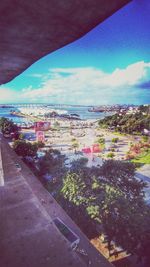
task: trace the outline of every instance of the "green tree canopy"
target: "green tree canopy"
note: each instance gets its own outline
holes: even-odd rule
[[[139,112],[135,113],[122,115],[116,114],[106,117],[103,119],[99,121],[99,126],[103,128],[113,128],[114,130],[130,134],[134,132],[141,132],[145,129],[146,129],[150,130],[150,122],[149,124],[150,118],[150,112],[149,114],[150,107],[144,107],[146,106],[139,108]],[[143,112],[144,110],[144,114]]]
[[[16,153],[20,156],[24,157],[29,156],[33,157],[36,156],[37,151],[38,149],[38,145],[37,143],[33,143],[33,144],[29,142],[27,142],[24,140],[16,140],[13,145],[13,147]]]
[[[145,203],[143,199],[144,194],[143,191],[145,184],[135,179],[134,176],[135,168],[133,164],[126,162],[107,160],[99,170],[95,168],[91,169],[86,167],[82,168],[81,167],[77,170],[74,169],[72,172],[68,172],[64,178],[61,193],[65,199],[69,200],[69,202],[85,210],[88,215],[101,226],[108,239],[108,248],[111,249],[111,241],[114,240],[119,245],[129,252],[144,256],[142,245],[146,246],[147,242],[144,233],[149,233],[150,227],[144,220],[148,220],[150,209]]]
[[[3,134],[17,133],[19,130],[18,126],[12,121],[6,118],[2,117],[0,120],[0,128]]]
[[[101,175],[109,184],[114,185],[115,185],[115,187],[122,191],[126,198],[132,199],[138,197],[142,197],[143,199],[144,193],[143,189],[146,185],[146,183],[139,181],[134,177],[135,175],[135,166],[133,163],[129,162],[123,162],[119,160],[116,161],[112,160],[108,160],[104,162],[101,168]]]
[[[53,175],[56,177],[58,177],[64,174],[65,172],[64,160],[64,156],[60,154],[61,153],[57,150],[50,149],[50,150],[45,153],[44,157],[40,158],[38,164],[39,170],[39,174],[42,175],[48,174]]]

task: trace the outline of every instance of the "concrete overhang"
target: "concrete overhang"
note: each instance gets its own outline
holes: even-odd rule
[[[42,57],[78,39],[126,4],[132,0],[54,0],[30,0],[26,1],[22,0],[1,0],[0,5],[0,85],[10,81],[30,66],[36,61]]]

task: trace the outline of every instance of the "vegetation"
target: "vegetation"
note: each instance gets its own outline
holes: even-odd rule
[[[95,142],[99,143],[101,149],[103,150],[105,147],[105,138],[102,137],[98,138],[99,139]]]
[[[150,105],[140,105],[139,108],[140,112],[147,114],[150,114]]]
[[[71,142],[72,140],[72,147],[74,150],[76,154],[76,150],[79,148],[79,144],[77,140],[75,139],[77,138],[72,138]]]
[[[133,164],[134,163],[145,164],[150,164],[150,148],[149,150],[144,152],[132,159]]]
[[[99,126],[103,128],[107,128],[124,133],[129,133],[127,134],[136,133],[142,133],[144,129],[150,130],[150,118],[149,107],[148,107],[143,106],[139,107],[139,112],[132,114],[125,114],[119,115],[121,114],[115,114],[111,116],[106,117],[103,119],[99,121]],[[143,111],[144,108],[144,113]]]
[[[117,137],[113,138],[112,139],[112,143],[117,143],[119,140],[119,138]]]
[[[72,163],[72,165],[68,170],[64,165],[65,158],[57,151],[51,149],[46,152],[45,156],[39,159],[38,164],[38,174],[43,178],[45,174],[50,176],[46,183],[46,187],[55,197],[72,218],[89,237],[97,236],[102,233],[106,234],[107,238],[109,253],[111,250],[111,243],[113,241],[131,254],[136,254],[141,259],[145,259],[148,266],[150,259],[147,247],[149,246],[150,234],[150,207],[145,204],[144,199],[144,187],[147,185],[143,182],[139,181],[134,178],[135,170],[135,166],[130,162],[126,162],[110,160],[105,161],[100,168],[94,167],[90,168],[86,167],[87,159],[80,159]],[[35,155],[39,144],[26,143],[25,141],[14,141],[14,148],[17,153],[22,156],[30,155],[31,156]]]
[[[96,141],[100,144],[105,144],[105,138],[101,137]]]
[[[150,263],[150,256],[148,250],[150,243],[150,207],[144,202],[144,191],[145,183],[134,178],[135,172],[135,165],[130,162],[115,161],[111,159],[104,162],[101,167],[86,167],[87,160],[86,158],[82,158],[72,163],[71,167],[67,168],[65,166],[65,157],[61,155],[59,151],[51,149],[49,149],[42,158],[38,159],[38,174],[40,177],[49,176],[45,183],[48,190],[54,195],[57,200],[72,218],[89,237],[101,235],[101,233],[106,234],[107,238],[109,253],[111,250],[111,244],[113,240],[114,242],[130,253],[138,255],[139,260],[145,260],[147,265],[148,267]],[[36,155],[38,147],[44,146],[42,144],[32,143],[21,140],[14,141],[14,148],[17,154],[23,157],[29,156],[33,157]],[[147,138],[143,138],[143,141],[131,146],[128,156],[133,154],[140,156],[147,148],[147,153],[149,153],[149,144]],[[73,137],[72,144],[75,150],[78,146],[77,142]],[[99,143],[104,145],[105,139],[103,138],[99,138]],[[111,152],[107,155],[113,159],[115,153]],[[118,142],[118,138],[115,138],[111,141],[114,143]]]
[[[41,141],[37,141],[39,142],[36,142],[38,148],[42,148],[46,145]]]
[[[76,138],[72,138],[71,141],[72,142],[76,142],[78,140]]]
[[[47,151],[46,151],[45,155],[39,159],[38,165],[39,169],[39,174],[42,175],[49,174],[54,176],[59,177],[63,174],[64,174],[64,156],[62,156],[58,150],[49,149],[51,150]]]
[[[75,171],[79,169],[81,169],[85,167],[88,161],[88,159],[83,157],[77,160],[72,162],[70,170],[71,169],[72,171],[76,170]]]
[[[115,156],[116,155],[112,152],[114,151],[111,152],[107,154],[107,158],[114,158]]]
[[[143,136],[142,138],[144,143],[149,141],[149,137],[147,136]]]
[[[61,197],[61,204],[65,203],[66,208],[66,202],[62,200],[63,198],[69,201],[73,205],[77,207],[79,214],[78,224],[83,215],[81,213],[84,209],[84,216],[90,217],[93,223],[100,226],[101,231],[107,235],[109,251],[111,248],[111,241],[115,240],[117,244],[121,246],[130,253],[134,253],[138,255],[142,258],[145,254],[143,250],[143,246],[146,247],[147,243],[146,233],[150,236],[150,227],[146,220],[150,221],[149,217],[150,213],[150,208],[144,203],[143,198],[144,195],[143,190],[145,184],[136,180],[134,177],[135,168],[132,163],[109,160],[104,163],[102,167],[98,169],[94,168],[89,170],[88,168],[84,167],[75,171],[75,169],[70,171],[65,175],[62,188],[60,192]]]
[[[17,135],[15,137],[17,138],[19,135],[19,129],[17,125],[10,120],[6,118],[2,117],[1,119],[0,117],[0,128],[2,132],[4,135],[7,134],[9,135],[13,133],[13,134]]]
[[[23,157],[23,158],[28,156],[32,157],[36,156],[37,151],[39,147],[39,144],[41,147],[41,144],[36,143],[36,142],[32,144],[33,143],[27,142],[24,140],[16,140],[15,142],[14,140],[13,147],[15,151],[18,155]]]
[[[134,144],[131,144],[130,149],[127,154],[127,159],[131,159],[133,161],[131,162],[145,164],[150,164],[150,147],[149,138],[143,138],[144,142],[141,142],[141,141],[133,145]]]

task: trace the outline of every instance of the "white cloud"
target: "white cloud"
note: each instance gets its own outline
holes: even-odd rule
[[[16,97],[17,99],[16,94],[17,93],[13,90],[9,88],[3,86],[1,87],[0,88],[0,104],[3,103],[9,103],[16,102]]]
[[[128,66],[124,69],[116,69],[112,74],[109,81],[110,81],[113,86],[130,85],[135,85],[144,78],[147,74],[148,69],[150,69],[150,63],[145,63],[142,61],[135,63]]]
[[[38,73],[34,73],[32,74],[28,74],[27,76],[35,78],[42,78],[43,76],[43,74]]]
[[[134,102],[134,98],[140,97],[141,90],[137,91],[136,86],[137,84],[142,82],[147,81],[150,74],[150,63],[146,63],[142,61],[135,63],[130,65],[123,69],[116,69],[111,73],[107,73],[97,68],[92,67],[80,68],[58,68],[50,69],[48,73],[41,77],[41,83],[38,88],[32,88],[32,86],[22,89],[20,96],[20,98],[30,102],[49,102],[79,104],[99,104],[104,103],[119,102],[121,101],[126,102],[127,98]],[[9,98],[9,91],[8,96]]]

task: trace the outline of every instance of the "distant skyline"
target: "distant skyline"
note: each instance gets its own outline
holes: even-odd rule
[[[133,1],[110,17],[90,32],[80,39],[46,56],[35,63],[12,81],[4,85],[0,85],[0,103],[38,103],[68,104],[91,105],[114,104],[146,104],[150,103],[150,18],[150,0],[133,0]]]

